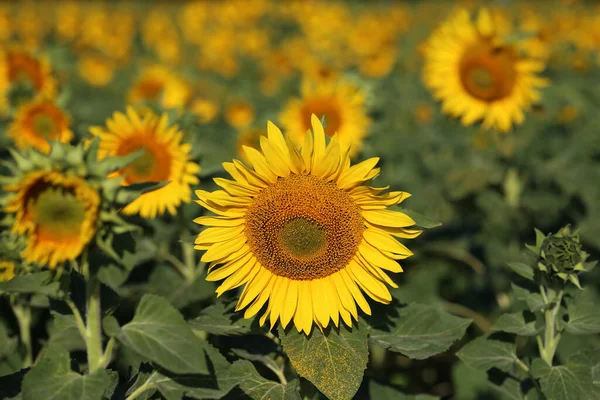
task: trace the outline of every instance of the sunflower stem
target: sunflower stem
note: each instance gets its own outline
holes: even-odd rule
[[[96,277],[88,275],[86,294],[87,313],[86,334],[85,339],[88,359],[89,373],[93,372],[101,367],[103,355],[102,344],[101,317],[100,290],[100,284]]]
[[[23,368],[26,368],[32,365],[33,361],[33,355],[31,337],[31,308],[25,305],[18,304],[14,303],[12,306],[13,311],[17,320],[19,326],[20,338],[22,344],[25,349],[26,353],[23,362]]]
[[[549,304],[555,302],[554,307],[547,309],[544,313],[545,324],[544,341],[538,335],[538,345],[541,358],[550,366],[552,366],[553,359],[561,336],[560,332],[557,332],[556,325],[556,321],[562,300],[563,292],[561,289],[554,299],[546,298],[546,303]]]
[[[196,276],[196,263],[194,249],[192,244],[186,243],[182,241],[181,243],[183,258],[184,263],[186,267],[186,272],[185,276],[189,283],[193,282]]]

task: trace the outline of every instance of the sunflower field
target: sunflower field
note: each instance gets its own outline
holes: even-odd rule
[[[600,254],[600,3],[580,0],[500,1],[282,0],[144,1],[38,1],[0,1],[0,400],[219,399],[281,400],[600,399],[600,268],[593,269]]]

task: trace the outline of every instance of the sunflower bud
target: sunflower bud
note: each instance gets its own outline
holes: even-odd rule
[[[538,238],[536,248],[530,248],[538,253],[538,268],[542,271],[546,273],[552,278],[561,280],[565,282],[569,281],[581,289],[578,277],[578,274],[583,271],[588,271],[595,266],[595,262],[591,263],[585,263],[589,255],[582,250],[582,246],[577,232],[571,232],[571,228],[567,225],[556,233],[545,236],[538,231]]]

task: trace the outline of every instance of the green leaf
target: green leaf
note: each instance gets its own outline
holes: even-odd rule
[[[81,375],[70,370],[70,357],[67,351],[56,348],[47,350],[42,358],[25,376],[23,382],[23,400],[101,400],[105,391],[108,387],[110,382],[108,374],[105,370],[101,369],[87,375]]]
[[[600,333],[600,312],[598,309],[598,305],[593,303],[570,303],[568,306],[568,312],[569,320],[565,325],[565,329],[570,333],[580,335],[584,335]]]
[[[85,342],[80,333],[73,315],[64,315],[56,312],[52,312],[53,318],[52,324],[49,330],[49,334],[50,338],[48,342],[48,346],[59,346],[68,351],[79,350],[85,350]]]
[[[532,371],[535,377],[539,379],[542,391],[549,400],[593,399],[593,390],[592,371],[589,365],[572,363],[570,362],[564,365],[550,367],[542,360],[538,358],[534,360],[532,367]]]
[[[0,292],[30,294],[34,293],[47,295],[47,296],[56,298],[61,296],[61,292],[60,281],[54,279],[54,273],[50,271],[43,271],[25,275],[17,276],[8,281],[0,283]]]
[[[416,227],[427,229],[435,228],[443,225],[441,222],[435,221],[419,213],[412,210],[406,209],[399,206],[397,210],[407,215],[415,221]]]
[[[522,392],[521,388],[521,384],[518,380],[511,377],[507,377],[501,384],[495,384],[489,381],[489,386],[495,391],[503,396],[502,399],[513,400],[521,400],[525,399]]]
[[[508,263],[508,265],[514,272],[523,277],[529,280],[533,281],[534,279],[534,269],[530,266],[524,263],[518,262],[511,262],[513,263]]]
[[[308,337],[303,333],[299,332],[292,327],[286,331],[279,329],[282,345],[292,364],[300,375],[311,381],[319,390],[329,398],[335,400],[352,399],[354,395],[360,386],[368,360],[368,341],[367,330],[364,325],[355,325],[350,329],[341,323],[339,330],[330,326],[322,332],[315,328]]]
[[[202,341],[190,329],[180,313],[170,305],[164,298],[154,295],[145,295],[141,300],[137,308],[133,320],[122,327],[120,332],[116,337],[124,345],[170,371],[177,373],[208,373],[208,369]]]
[[[252,319],[245,319],[238,313],[231,312],[231,307],[227,307],[223,302],[219,302],[202,310],[199,316],[187,322],[192,329],[204,331],[211,334],[229,336],[246,334],[251,332]]]
[[[535,336],[540,330],[535,327],[536,321],[526,322],[524,317],[523,312],[517,312],[515,313],[509,313],[501,315],[492,326],[492,331],[501,331],[524,336]]]
[[[526,303],[529,310],[533,312],[540,310],[546,306],[541,295],[537,293],[533,293],[511,282],[511,286],[514,294],[517,299]]]
[[[440,398],[438,397],[425,394],[412,395],[406,394],[395,388],[390,386],[386,386],[379,383],[373,380],[369,380],[369,394],[371,399],[376,400],[435,400]]]
[[[508,343],[487,338],[486,336],[482,336],[466,344],[457,354],[458,358],[474,369],[488,370],[494,367],[506,372],[511,371],[518,359],[516,353],[516,345],[512,343]]]
[[[143,291],[159,295],[165,298],[174,307],[180,309],[192,303],[214,297],[214,291],[215,287],[212,282],[206,281],[205,276],[197,275],[192,283],[183,278],[174,268],[164,265],[159,265],[152,272],[148,281]]]
[[[289,382],[285,385],[265,378],[259,375],[252,363],[246,360],[239,360],[234,363],[232,368],[236,371],[238,376],[240,376],[240,387],[248,396],[254,400],[302,400],[299,391],[299,380],[294,380]]]
[[[398,309],[399,316],[394,318],[385,326],[374,326],[370,333],[370,340],[374,343],[395,352],[399,352],[410,358],[417,359],[424,359],[445,351],[457,340],[463,336],[467,327],[471,324],[471,320],[454,316],[442,310],[435,306],[418,304],[411,304]]]

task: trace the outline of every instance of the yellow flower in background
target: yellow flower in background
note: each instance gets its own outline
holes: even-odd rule
[[[189,111],[196,116],[199,123],[206,124],[211,122],[215,120],[219,113],[220,109],[219,104],[215,100],[208,98],[202,97],[198,97],[191,101],[189,108]]]
[[[15,277],[15,263],[11,261],[0,261],[0,282],[5,282],[10,280]]]
[[[14,142],[19,149],[25,149],[29,147],[33,147],[44,153],[49,153],[51,148],[49,140],[67,143],[71,141],[74,136],[69,127],[71,122],[70,118],[65,111],[55,105],[52,101],[46,100],[37,100],[23,106],[18,110],[14,119],[10,124],[8,128],[8,135]]]
[[[116,62],[100,54],[87,54],[81,56],[78,62],[78,70],[80,75],[85,81],[91,85],[100,87],[108,85],[112,80],[114,76],[116,67]]]
[[[366,114],[365,97],[362,91],[353,85],[341,81],[326,83],[316,83],[305,81],[301,89],[301,97],[290,99],[279,117],[285,132],[296,145],[300,146],[303,142],[306,131],[311,128],[311,117],[314,113],[320,118],[324,118],[326,135],[330,137],[337,133],[339,141],[343,146],[350,147],[350,157],[354,156],[361,150],[363,138],[367,137],[370,120]]]
[[[254,109],[248,101],[244,100],[235,100],[230,102],[227,105],[225,109],[225,119],[228,124],[238,129],[242,129],[250,125],[254,121],[255,113]]]
[[[55,15],[54,22],[54,30],[59,38],[65,41],[73,41],[81,31],[82,25],[83,14],[80,3],[76,1],[62,1],[59,7],[54,8]]]
[[[380,48],[375,52],[360,59],[358,66],[360,72],[367,77],[382,78],[390,74],[396,63],[397,59],[397,52],[394,46],[387,45]]]
[[[195,249],[206,251],[201,260],[210,264],[207,281],[225,280],[217,289],[218,295],[245,284],[235,310],[245,309],[244,318],[250,318],[262,310],[261,326],[269,319],[272,328],[279,319],[284,329],[293,320],[296,330],[310,334],[314,322],[321,328],[327,327],[331,321],[338,327],[340,318],[349,326],[358,318],[358,307],[368,315],[372,312],[363,292],[377,302],[390,303],[391,296],[386,284],[397,287],[385,271],[402,272],[397,261],[413,254],[391,236],[414,238],[422,232],[408,228],[416,224],[408,215],[385,208],[398,204],[411,195],[404,192],[381,193],[384,189],[365,186],[365,182],[378,175],[377,157],[351,166],[347,145],[342,145],[336,134],[326,146],[326,133],[318,118],[313,114],[311,121],[313,132],[306,132],[301,150],[285,140],[280,130],[273,123],[268,125],[268,136],[260,139],[261,152],[249,147],[244,148],[252,169],[236,160],[222,164],[233,180],[215,178],[215,183],[223,189],[212,192],[196,191],[199,204],[217,215],[198,217],[195,222],[208,227],[197,236]]]
[[[545,68],[542,62],[519,55],[515,46],[503,42],[501,37],[497,34],[489,12],[484,9],[478,15],[476,21],[472,23],[469,13],[463,10],[452,17],[434,32],[427,43],[424,70],[424,82],[438,100],[443,102],[442,110],[447,114],[461,119],[463,125],[468,126],[479,120],[483,120],[483,127],[487,129],[493,128],[503,132],[509,131],[513,125],[522,123],[525,117],[524,112],[530,109],[532,104],[541,99],[538,89],[547,85],[547,80],[537,75]]]
[[[56,93],[57,87],[57,83],[52,74],[50,64],[46,58],[35,56],[24,50],[14,48],[2,51],[0,48],[0,115],[7,113],[11,107],[17,107],[28,101],[40,98],[52,98]]]
[[[0,4],[0,44],[5,44],[3,43],[8,42],[12,35],[13,27],[13,22],[11,13],[10,8],[7,4],[3,3],[4,4]]]
[[[27,238],[27,245],[21,256],[28,262],[38,264],[54,269],[59,263],[75,259],[90,241],[95,232],[100,200],[98,192],[87,184],[85,180],[75,176],[65,175],[56,171],[34,171],[25,175],[19,183],[4,186],[4,192],[15,193],[4,208],[4,212],[15,215],[12,231]]]
[[[261,137],[266,136],[265,130],[257,129],[250,129],[243,131],[239,132],[238,137],[236,149],[237,156],[250,165],[251,162],[245,154],[244,147],[250,147],[260,151],[260,143]]]
[[[133,84],[128,93],[128,102],[134,105],[143,102],[150,102],[155,103],[166,109],[178,109],[184,107],[187,103],[191,94],[191,87],[184,79],[168,68],[163,66],[158,65],[149,67],[143,70],[139,79]]]
[[[111,156],[122,156],[143,150],[143,154],[129,165],[114,175],[124,177],[122,184],[127,186],[136,183],[170,181],[166,186],[140,196],[121,211],[126,214],[138,214],[144,218],[155,218],[167,212],[174,216],[180,204],[192,201],[190,185],[200,183],[196,175],[200,170],[200,166],[190,160],[191,145],[182,143],[183,134],[177,125],[169,125],[166,113],[159,117],[147,111],[142,116],[131,107],[127,107],[126,114],[116,112],[106,122],[106,128],[96,127],[90,128],[90,132],[99,138],[99,159]]]

